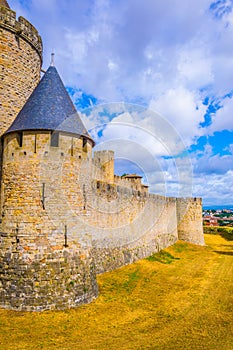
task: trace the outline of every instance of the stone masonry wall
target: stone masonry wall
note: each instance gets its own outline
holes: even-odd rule
[[[5,7],[0,6],[0,50],[1,54],[0,59],[0,136],[4,133],[12,123],[30,95],[40,80],[40,74],[42,59],[42,41],[36,29],[25,19],[21,16],[17,21],[15,12]]]
[[[87,199],[92,205],[91,215],[84,218],[89,228],[89,232],[92,238],[93,252],[97,274],[114,269],[136,261],[175,243],[178,238],[177,232],[176,209],[176,200],[172,198],[166,198],[161,196],[143,193],[118,186],[96,182],[93,181],[91,197]]]

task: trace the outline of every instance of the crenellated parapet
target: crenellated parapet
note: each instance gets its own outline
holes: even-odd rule
[[[16,37],[17,38],[21,38],[20,37],[28,42],[35,48],[39,55],[42,62],[42,51],[43,49],[42,44],[42,40],[38,32],[34,26],[22,16],[19,17],[17,21],[16,16],[16,12],[6,7],[2,6],[0,6],[0,27],[1,27],[10,31],[14,33]]]

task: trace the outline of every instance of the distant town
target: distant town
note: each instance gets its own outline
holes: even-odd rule
[[[212,226],[210,227],[219,226],[224,226],[233,227],[233,208],[231,209],[204,209],[203,212],[203,222],[204,226]]]

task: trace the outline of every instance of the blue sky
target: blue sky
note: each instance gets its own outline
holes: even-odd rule
[[[233,58],[233,1],[183,0],[61,0],[8,0],[11,8],[34,24],[43,38],[44,50],[44,70],[49,66],[51,50],[56,50],[55,62],[59,72],[78,109],[90,107],[87,111],[81,111],[84,121],[97,141],[97,149],[110,147],[115,150],[118,159],[116,171],[120,173],[127,166],[126,172],[138,170],[149,184],[152,191],[169,195],[186,195],[202,196],[204,205],[215,204],[233,204]]]

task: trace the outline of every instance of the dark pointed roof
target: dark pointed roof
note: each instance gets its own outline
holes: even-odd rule
[[[22,109],[10,127],[6,132],[7,133],[18,131],[35,130],[42,130],[61,131],[84,136],[93,141],[89,135],[80,118],[73,103],[70,98],[56,69],[54,66],[50,66]]]
[[[0,6],[2,6],[10,8],[10,7],[7,1],[5,0],[0,0]]]

